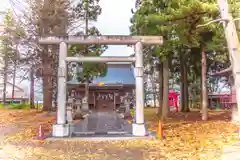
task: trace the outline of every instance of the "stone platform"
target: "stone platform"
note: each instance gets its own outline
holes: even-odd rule
[[[100,135],[109,134],[131,134],[132,132],[132,125],[128,123],[128,121],[121,118],[118,113],[114,112],[93,112],[87,117],[83,120],[73,125],[72,129],[73,135],[79,135],[90,134],[88,135],[95,134],[102,134]]]
[[[119,114],[120,113],[112,112],[93,112],[87,116],[84,120],[80,120],[80,121],[74,124],[70,125],[70,132],[71,134],[67,137],[59,138],[50,136],[46,139],[49,140],[100,140],[124,140],[143,139],[150,139],[155,138],[155,134],[150,134],[147,136],[133,136],[132,133],[132,124],[129,123],[128,120],[123,119]]]

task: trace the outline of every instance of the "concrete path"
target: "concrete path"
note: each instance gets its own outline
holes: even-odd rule
[[[79,133],[90,132],[106,134],[107,132],[110,133],[131,133],[132,131],[132,126],[125,120],[121,118],[120,117],[118,113],[114,112],[92,112],[88,117],[74,125],[73,130],[74,133]]]

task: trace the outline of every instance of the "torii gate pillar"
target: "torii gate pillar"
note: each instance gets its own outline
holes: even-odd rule
[[[58,83],[57,102],[57,123],[53,125],[53,136],[56,137],[64,137],[69,135],[69,125],[67,124],[66,117],[66,91],[67,73],[67,69],[66,60],[68,48],[66,43],[62,42],[61,42],[59,46],[59,53],[58,72]]]
[[[143,69],[143,46],[141,42],[137,42],[135,46],[135,81],[136,85],[135,89],[136,99],[135,97],[136,103],[136,113],[135,122],[132,126],[132,131],[133,135],[138,136],[145,136],[147,133],[146,128],[144,122],[144,88]]]

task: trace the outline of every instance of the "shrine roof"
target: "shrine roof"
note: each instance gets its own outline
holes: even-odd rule
[[[135,84],[135,79],[134,75],[133,70],[130,65],[127,68],[124,64],[122,68],[120,64],[118,64],[118,67],[110,66],[109,66],[107,71],[107,75],[103,77],[98,77],[93,80],[92,84],[97,84],[101,82],[103,82],[105,84]]]
[[[94,78],[91,84],[89,85],[92,86],[97,85],[102,82],[105,84],[103,85],[134,85],[135,83],[135,78],[133,70],[131,66],[131,63],[108,63],[108,68],[106,76],[102,77],[98,77]],[[81,83],[75,80],[71,80],[66,83],[73,85],[78,85]]]

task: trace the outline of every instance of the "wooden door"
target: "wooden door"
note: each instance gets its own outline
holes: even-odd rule
[[[110,112],[114,110],[114,99],[113,95],[114,97],[113,93],[98,93],[97,99],[96,102],[97,110],[101,112]]]

